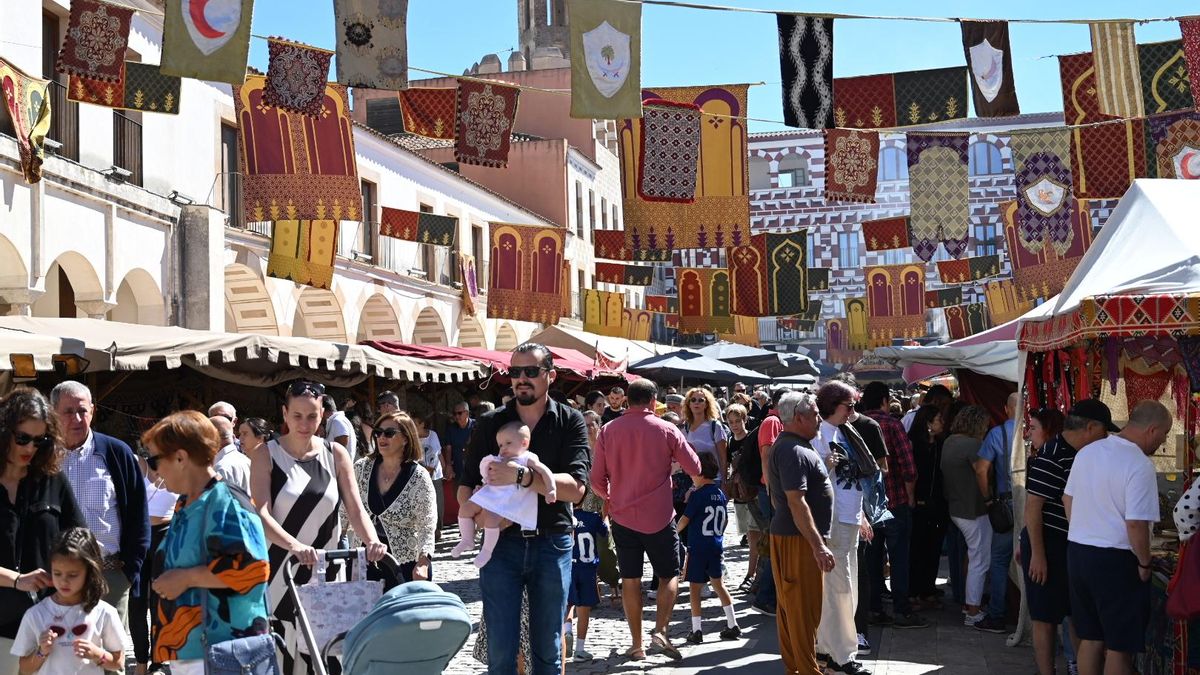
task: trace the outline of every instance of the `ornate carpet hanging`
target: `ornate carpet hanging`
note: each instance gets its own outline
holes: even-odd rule
[[[314,117],[322,113],[332,52],[272,37],[268,40],[269,60],[263,99],[268,104],[287,111]]]
[[[77,75],[96,80],[115,82],[123,75],[131,21],[134,9],[130,7],[112,4],[99,0],[73,0],[70,4],[70,13],[64,41],[58,55],[55,66],[58,72],[71,75]]]
[[[458,253],[460,272],[460,277],[462,281],[462,294],[463,312],[468,316],[475,316],[479,302],[480,289],[478,281],[477,264],[473,255],[462,253]]]
[[[807,237],[805,229],[797,232],[783,234],[767,233],[765,237],[766,267],[768,295],[768,314],[775,315],[797,314],[805,312],[808,308],[806,255]]]
[[[910,246],[909,221],[908,217],[901,216],[876,220],[863,221],[862,226],[863,237],[867,251],[877,251],[907,248]],[[936,250],[936,243],[933,244]]]
[[[1065,247],[1060,251],[1058,246],[1044,247],[1036,252],[1029,251],[1020,241],[1020,230],[1016,215],[1018,207],[1014,200],[1000,204],[1008,253],[1012,268],[1013,278],[1018,301],[1028,301],[1038,299],[1048,299],[1060,293],[1092,241],[1091,216],[1087,201],[1075,200],[1070,235]]]
[[[22,173],[27,183],[34,184],[41,180],[44,157],[44,139],[49,130],[51,121],[51,109],[49,95],[49,81],[32,77],[6,61],[0,58],[0,88],[3,92],[5,105],[15,132]]]
[[[1189,87],[1192,79],[1200,80],[1200,18],[1196,17],[1182,18],[1179,21],[1182,37],[1182,44],[1189,75]],[[1198,109],[1200,109],[1200,104],[1196,104]]]
[[[807,290],[811,292],[816,291],[828,291],[830,288],[830,268],[808,268],[806,273],[807,275]],[[815,301],[810,301],[810,304]]]
[[[622,337],[624,332],[623,319],[625,311],[624,304],[624,294],[619,292],[613,292],[590,289],[584,289],[582,298],[583,310],[583,327],[585,331],[600,335],[615,337]]]
[[[641,142],[638,166],[638,197],[647,201],[690,203],[695,202],[701,133],[701,120],[700,107],[693,103],[680,103],[659,99],[645,99],[643,109]]]
[[[776,15],[779,41],[785,124],[792,127],[815,129],[834,127],[833,74],[834,35],[832,18],[780,13]]]
[[[126,61],[125,71],[121,79],[115,82],[94,80],[80,76],[70,76],[68,91],[69,100],[114,108],[154,113],[178,114],[180,109],[181,78],[162,74],[157,65]]]
[[[834,79],[835,125],[844,128],[882,128],[917,125],[953,119],[963,119],[967,116],[968,78],[966,66]]]
[[[751,236],[750,243],[729,249],[728,261],[732,284],[733,313],[741,315],[758,317],[772,315],[770,308],[770,292],[768,287],[767,260],[765,233]]]
[[[654,266],[634,265],[629,265],[617,263],[597,262],[595,269],[596,281],[600,282],[634,286],[649,286],[653,282]]]
[[[338,220],[278,220],[272,224],[272,238],[266,275],[327,290],[331,289],[338,238]]]
[[[1015,282],[1011,279],[1003,279],[985,283],[984,291],[991,325],[1000,325],[1016,319],[1032,309],[1034,305],[1033,300],[1023,300],[1018,297]]]
[[[1100,112],[1107,115],[1123,118],[1143,117],[1145,113],[1142,94],[1137,45],[1135,39],[1133,22],[1127,21],[1090,23],[1092,50],[1096,72],[1097,94]]]
[[[568,25],[570,32],[571,94],[571,117],[587,119],[620,119],[642,117],[641,80],[641,4],[609,0],[567,0]]]
[[[288,112],[267,104],[263,99],[265,77],[258,75],[247,75],[244,85],[234,88],[234,105],[239,127],[239,165],[242,173],[243,197],[246,220],[252,222],[292,219],[313,219],[360,220],[362,199],[356,167],[353,135],[345,87],[326,84],[323,107],[326,114],[313,117]]]
[[[907,151],[910,187],[910,239],[915,255],[927,263],[935,253],[939,242],[944,244],[948,253],[955,258],[961,257],[966,251],[970,236],[969,230],[970,218],[968,171],[969,136],[965,134],[927,134],[909,133],[907,140]]]
[[[402,90],[408,86],[407,31],[408,0],[334,0],[335,21],[337,81],[347,86],[392,90]]]
[[[1143,135],[1143,120],[1128,120],[1122,123],[1112,123],[1071,129],[1071,159],[1073,190],[1076,198],[1100,199],[1121,197],[1135,178],[1146,174],[1145,142]],[[1065,120],[1068,125],[1084,125],[1110,119],[1101,112],[1097,92],[1096,75],[1091,53],[1084,53],[1059,57],[1060,72],[1063,94]]]
[[[677,286],[679,290],[679,304],[680,330],[687,333],[731,333],[734,329],[734,320],[730,308],[730,284],[729,271],[724,269],[706,269],[684,268],[677,271]]]
[[[624,230],[603,230],[593,229],[593,243],[596,257],[614,260],[632,260],[631,252],[626,246],[626,236]]]
[[[826,161],[824,195],[825,201],[842,202],[875,203],[880,145],[878,133],[845,129],[826,129],[825,134],[825,155]]]
[[[960,21],[964,50],[970,69],[975,112],[977,117],[996,117],[1019,115],[1020,111],[1013,80],[1012,62],[1008,23],[1004,21],[965,21]]]
[[[646,306],[647,310],[654,313],[675,314],[679,314],[679,305],[677,296],[656,295],[646,295]]]
[[[849,346],[849,327],[847,318],[834,318],[826,320],[825,326],[826,340],[826,361],[833,363],[855,363],[861,356],[861,352],[857,350],[851,350]]]
[[[1010,145],[1012,153],[1018,199],[1017,217],[1021,244],[1028,252],[1037,253],[1049,241],[1060,251],[1066,248],[1070,238],[1074,202],[1070,164],[1070,131],[1065,129],[1044,129],[1030,132],[1012,131]]]
[[[855,351],[859,351],[871,348],[869,336],[868,321],[868,305],[866,297],[846,298],[845,305],[847,313],[848,343],[848,349]]]
[[[962,339],[983,331],[989,328],[986,308],[984,303],[970,303],[946,308],[944,312],[950,339],[955,340]]]
[[[163,48],[161,60],[161,72],[166,75],[241,85],[245,80],[253,11],[253,0],[231,0],[221,3],[222,10],[218,12],[192,11],[198,4],[190,0],[166,0],[164,13]]]
[[[1148,172],[1152,177],[1180,179],[1200,179],[1200,114],[1194,110],[1186,111],[1151,117],[1146,121],[1152,156],[1148,158]]]
[[[648,201],[638,196],[642,121],[625,119],[619,122],[621,177],[627,247],[636,261],[671,261],[670,251],[678,249],[735,247],[747,243],[750,235],[746,128],[741,117],[746,116],[747,84],[718,86],[665,88],[643,91],[643,101],[654,98],[697,105],[706,113],[701,124],[700,156],[705,159],[698,163],[695,198],[692,203]]]
[[[621,337],[632,340],[650,341],[651,337],[651,330],[653,322],[654,314],[646,310],[631,309],[626,308],[623,313],[623,333]]]
[[[453,246],[457,237],[458,219],[454,217],[387,207],[382,207],[382,216],[380,224],[379,235],[426,244],[444,246]]]
[[[492,222],[490,226],[490,253],[487,313],[487,317],[536,322],[551,325],[557,322],[562,306],[565,230],[559,228]]]
[[[441,140],[454,140],[456,127],[455,123],[457,88],[411,88],[397,92],[402,114],[404,130],[408,133]]]
[[[967,258],[959,260],[941,261],[936,262],[941,281],[946,284],[963,284],[999,275],[1002,271],[1000,258],[999,254]]]
[[[1142,93],[1146,114],[1150,115],[1177,110],[1192,109],[1195,105],[1182,39],[1164,42],[1138,44],[1138,55]]]
[[[950,288],[926,291],[925,296],[925,305],[927,309],[944,308],[955,305],[962,304],[963,299],[961,287],[956,286]]]
[[[897,338],[914,338],[924,336],[926,332],[924,317],[924,266],[919,263],[869,267],[864,271],[869,315],[868,326],[872,346],[888,346]]]
[[[456,161],[493,168],[506,168],[507,164],[512,132],[516,119],[520,89],[496,83],[464,80],[460,80],[458,86],[455,155]]]

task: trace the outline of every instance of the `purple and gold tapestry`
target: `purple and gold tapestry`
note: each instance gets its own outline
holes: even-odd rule
[[[868,325],[871,346],[888,346],[897,338],[914,338],[924,336],[926,332],[924,317],[925,313],[924,266],[919,264],[884,265],[865,269],[866,294],[868,310]]]
[[[558,321],[563,303],[563,278],[565,230],[559,228],[492,222],[490,226],[490,251],[487,309],[487,317],[535,322],[552,325]]]
[[[1061,292],[1083,255],[1091,245],[1092,233],[1090,210],[1086,201],[1076,200],[1073,209],[1070,234],[1064,249],[1056,246],[1043,247],[1035,251],[1028,250],[1020,238],[1017,217],[1017,204],[1014,200],[1000,205],[1008,254],[1011,264],[1016,296],[1019,301],[1051,298]]]
[[[1018,207],[1017,216],[1022,246],[1035,254],[1045,243],[1051,243],[1061,250],[1070,236],[1074,202],[1070,162],[1070,131],[1066,129],[1044,129],[1029,132],[1013,131],[1010,143],[1014,165]]]
[[[961,133],[929,134],[923,133],[909,133],[907,140],[907,151],[910,187],[910,208],[909,225],[911,246],[917,257],[927,262],[933,258],[940,242],[952,257],[959,258],[966,252],[970,236],[970,217],[968,171],[969,135]]]

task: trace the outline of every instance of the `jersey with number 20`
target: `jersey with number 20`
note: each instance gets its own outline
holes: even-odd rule
[[[578,509],[574,510],[575,523],[573,535],[573,542],[572,561],[574,566],[599,566],[598,545],[598,538],[608,534],[608,529],[599,514]]]
[[[715,484],[709,484],[695,490],[688,499],[684,513],[688,520],[687,547],[700,555],[715,553],[719,554],[723,548],[723,535],[727,521],[727,498]]]

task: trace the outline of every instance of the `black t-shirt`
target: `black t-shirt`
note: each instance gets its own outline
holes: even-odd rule
[[[624,413],[624,409],[617,410],[610,407],[607,407],[601,416],[601,423],[605,424],[618,418]]]
[[[871,455],[877,460],[888,457],[888,452],[885,440],[879,423],[865,414],[861,414],[850,424],[864,440]]]
[[[747,485],[757,486],[761,483],[762,473],[761,455],[757,446],[757,428],[747,431],[746,436],[739,440],[730,435],[727,446],[729,466],[736,470],[742,482]]]
[[[39,569],[50,570],[50,552],[62,532],[74,527],[86,526],[85,521],[66,476],[61,472],[53,475],[36,479],[26,478],[19,482],[15,504],[6,490],[0,487],[0,566],[26,573]],[[33,604],[27,593],[9,587],[0,588],[0,637],[14,639],[25,611]]]
[[[565,473],[582,483],[587,484],[591,464],[588,436],[584,419],[580,412],[550,399],[543,416],[531,431],[530,451],[536,454],[542,463],[553,473]],[[515,401],[509,405],[490,412],[477,419],[475,431],[470,439],[464,473],[459,476],[459,485],[471,488],[483,485],[479,466],[484,456],[498,454],[496,432],[507,423],[520,420]],[[572,532],[574,523],[571,504],[561,498],[552,504],[547,504],[543,498],[538,499],[538,529],[545,532],[566,533]]]

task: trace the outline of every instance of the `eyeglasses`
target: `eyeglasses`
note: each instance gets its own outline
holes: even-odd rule
[[[372,436],[377,439],[382,436],[391,439],[401,433],[401,430],[397,428],[388,428],[384,429],[377,429],[372,432]]]
[[[454,414],[456,416],[460,416],[467,415],[469,411],[463,410],[459,410],[461,411],[455,411]]]
[[[546,369],[540,366],[514,366],[509,368],[507,374],[511,379],[515,379],[523,377],[529,379],[539,377]]]
[[[45,434],[41,436],[34,436],[20,432],[16,432],[13,437],[13,441],[20,446],[25,446],[33,443],[37,449],[42,450],[53,448],[55,440],[53,436],[49,434]]]
[[[294,397],[309,394],[315,397],[319,397],[325,395],[325,387],[321,384],[302,380],[291,384],[288,391],[289,395]]]

